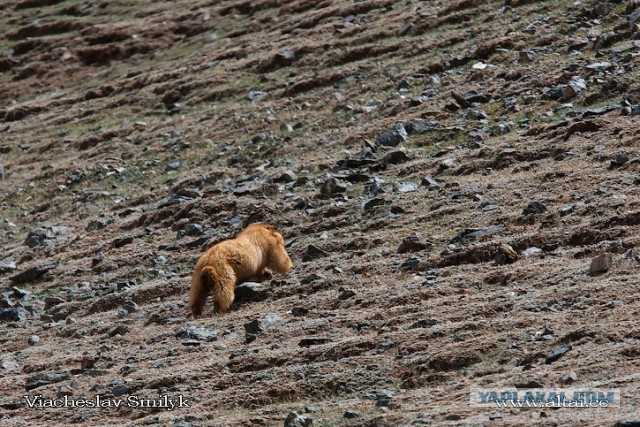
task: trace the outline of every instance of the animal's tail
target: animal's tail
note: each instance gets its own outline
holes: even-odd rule
[[[193,315],[197,317],[200,316],[206,303],[206,300],[210,292],[213,291],[217,283],[219,286],[219,279],[217,271],[211,266],[205,266],[198,272],[197,270],[192,277],[192,282],[189,294],[189,306]]]

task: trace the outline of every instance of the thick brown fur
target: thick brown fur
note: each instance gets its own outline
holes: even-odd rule
[[[237,284],[250,280],[259,281],[271,272],[286,273],[292,269],[293,265],[284,245],[284,240],[280,232],[274,226],[266,224],[252,224],[245,228],[236,238],[223,241],[210,248],[197,262],[192,278],[188,304],[194,316],[201,316],[208,294],[213,291],[213,298],[220,312],[224,313],[234,301],[235,296],[234,292]]]

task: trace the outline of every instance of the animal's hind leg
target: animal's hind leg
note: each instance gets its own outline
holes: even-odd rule
[[[213,296],[219,310],[223,313],[227,311],[235,299],[235,294],[234,292],[236,284],[236,276],[234,271],[229,265],[218,268],[219,279],[215,285],[213,291]]]
[[[205,305],[209,293],[214,289],[215,283],[217,280],[217,273],[212,267],[208,266],[203,268],[200,274],[200,277],[195,279],[190,292],[189,305],[194,316],[197,317],[201,315]]]
[[[283,245],[278,244],[271,247],[271,252],[269,256],[269,263],[267,267],[279,273],[287,273],[293,268],[293,264],[287,252]]]

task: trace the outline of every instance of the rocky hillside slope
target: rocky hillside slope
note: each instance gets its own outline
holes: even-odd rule
[[[58,425],[278,426],[529,425],[639,425],[640,290],[638,286],[640,152],[638,148],[640,13],[637,1],[345,0],[158,0],[7,0],[0,2],[0,389],[0,424],[9,426]],[[296,269],[259,285],[243,285],[230,313],[193,319],[185,308],[191,269],[203,250],[254,222],[276,223],[284,235]],[[496,409],[470,406],[471,388],[620,388],[621,408]],[[24,396],[71,399],[184,398],[189,408],[31,408]]]

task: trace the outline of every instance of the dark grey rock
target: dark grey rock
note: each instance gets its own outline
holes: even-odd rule
[[[435,318],[429,318],[427,319],[423,319],[416,322],[410,326],[410,329],[421,328],[425,328],[433,326],[437,324],[438,322],[439,321]]]
[[[291,309],[291,314],[296,317],[302,317],[308,314],[310,310],[304,307],[296,306]]]
[[[566,354],[568,352],[571,350],[571,346],[565,345],[555,349],[548,354],[545,359],[545,364],[550,364],[556,361]]]
[[[174,334],[176,337],[185,338],[195,339],[201,341],[208,342],[217,341],[220,333],[219,329],[207,328],[200,328],[192,325],[188,325],[187,327],[176,330]]]
[[[615,159],[611,161],[609,168],[612,169],[619,168],[626,164],[629,160],[629,156],[625,154],[618,154]]]
[[[498,252],[495,259],[495,264],[498,265],[512,264],[518,260],[518,256],[514,249],[509,244],[503,243],[498,247]]]
[[[417,191],[419,187],[419,184],[410,182],[402,182],[398,183],[394,186],[396,191],[401,194],[411,192]]]
[[[415,233],[404,238],[402,242],[397,249],[397,253],[417,252],[431,248],[431,244],[422,238],[420,234]]]
[[[48,234],[47,230],[41,228],[30,232],[27,237],[24,243],[29,247],[33,248],[35,247],[42,246],[46,244],[47,240],[51,239],[53,236]]]
[[[62,297],[49,295],[44,298],[44,301],[45,305],[44,309],[47,310],[59,304],[66,302]]]
[[[284,427],[309,427],[313,425],[313,420],[306,416],[299,414],[296,412],[290,412],[287,416],[284,422]]]
[[[117,238],[113,240],[113,245],[115,248],[119,248],[129,244],[133,242],[134,238],[133,236],[127,236],[125,237]]]
[[[566,86],[563,89],[561,98],[564,100],[568,100],[574,97],[579,93],[587,89],[587,86],[585,80],[578,76],[573,76],[570,80]]]
[[[2,274],[16,270],[17,267],[15,262],[14,261],[5,259],[5,260],[0,261],[0,274]]]
[[[450,240],[450,244],[465,243],[469,243],[477,240],[478,238],[491,235],[498,232],[502,231],[504,227],[500,225],[495,225],[485,228],[472,228],[466,229],[460,232]]]
[[[636,419],[620,420],[614,424],[614,427],[640,427],[640,418]]]
[[[383,163],[390,164],[398,164],[406,162],[411,159],[406,152],[400,150],[396,150],[388,153],[382,159]]]
[[[303,262],[309,261],[329,256],[329,253],[325,251],[314,245],[309,245],[305,254],[303,257]]]
[[[345,300],[350,298],[356,295],[355,291],[351,289],[340,288],[339,291],[338,299],[341,300]]]
[[[321,273],[312,273],[301,280],[302,285],[303,284],[308,284],[319,280],[323,280],[327,278],[326,277],[325,275]]]
[[[114,397],[118,397],[126,394],[130,394],[132,391],[131,387],[121,384],[112,388],[112,393]]]
[[[30,315],[30,314],[25,308],[21,307],[14,307],[10,308],[5,308],[0,310],[0,322],[17,322],[26,320]]]
[[[569,385],[574,383],[577,379],[577,374],[572,369],[571,371],[567,373],[560,379],[560,383],[564,385]]]
[[[249,91],[246,96],[249,101],[256,101],[261,99],[267,95],[267,93],[263,91]]]
[[[123,325],[117,325],[112,327],[106,332],[107,336],[112,337],[116,336],[117,335],[124,335],[128,332],[129,328],[127,326]]]
[[[427,186],[430,190],[435,189],[440,187],[440,184],[434,178],[430,176],[427,176],[422,179],[422,185]]]
[[[178,170],[179,169],[181,165],[181,161],[179,160],[175,160],[168,163],[165,168],[165,172],[169,172]]]
[[[10,280],[15,283],[25,283],[32,282],[40,278],[44,274],[49,271],[52,270],[58,266],[58,261],[52,261],[43,264],[39,264],[24,271],[10,278]]]
[[[363,204],[363,208],[365,211],[369,211],[375,208],[375,207],[382,206],[386,204],[386,200],[383,198],[373,198]]]
[[[26,290],[14,286],[11,288],[14,296],[19,299],[28,299],[32,297],[33,295],[32,293]]]
[[[420,259],[416,257],[411,257],[401,263],[400,268],[404,270],[412,270],[416,268],[420,265]]]
[[[601,274],[609,270],[612,264],[613,260],[613,254],[609,253],[604,253],[599,255],[592,259],[589,270],[589,274],[594,275]]]
[[[334,195],[343,193],[347,190],[347,186],[344,182],[340,181],[334,177],[330,177],[324,181],[321,187],[320,191],[322,196],[326,197],[330,197]]]
[[[392,129],[384,132],[379,135],[376,140],[377,145],[385,146],[394,147],[407,140],[408,138],[408,134],[402,123],[396,123]]]
[[[300,340],[299,345],[301,347],[309,347],[311,346],[324,344],[332,341],[331,340],[330,338],[318,337],[313,337],[311,338],[305,338]]]
[[[374,177],[365,185],[363,193],[369,197],[373,197],[377,196],[377,195],[385,192],[381,185],[382,185],[383,181],[380,179]]]
[[[60,372],[58,373],[38,373],[28,378],[27,378],[25,386],[26,391],[29,391],[45,385],[53,384],[61,382],[70,379],[70,374],[66,372]]]
[[[544,204],[538,201],[533,201],[523,209],[523,215],[529,215],[542,214],[548,211]]]
[[[355,410],[348,410],[343,414],[343,418],[348,419],[354,419],[359,418],[361,417],[361,413],[359,411]]]
[[[199,224],[191,223],[186,226],[184,230],[181,230],[179,234],[193,237],[202,236],[204,233],[204,227]]]

